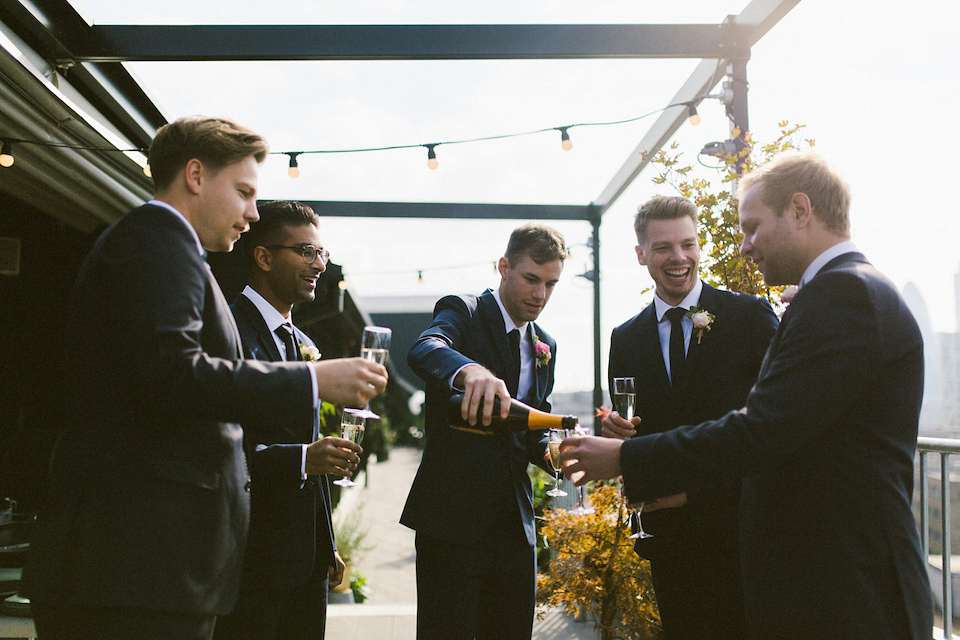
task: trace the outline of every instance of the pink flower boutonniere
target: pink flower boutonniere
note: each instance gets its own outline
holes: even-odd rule
[[[317,348],[301,342],[298,346],[301,358],[304,361],[315,361],[319,360],[321,355]]]
[[[715,319],[715,315],[703,309],[692,306],[685,315],[692,320],[694,330],[697,331],[697,344],[700,344],[704,333],[710,330]]]
[[[548,364],[552,356],[550,348],[546,343],[542,342],[535,333],[533,337],[535,351],[536,365],[538,368]]]

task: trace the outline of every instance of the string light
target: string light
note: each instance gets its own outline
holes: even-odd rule
[[[2,146],[2,150],[0,150],[0,166],[7,168],[11,167],[14,163],[15,160],[13,154],[13,146],[12,142],[8,140],[4,140]]]
[[[570,151],[573,145],[568,132],[569,127],[559,127],[558,129],[561,134],[561,148],[565,151]]]
[[[692,126],[696,126],[700,124],[701,118],[698,113],[695,105],[694,101],[687,103],[689,117],[689,121]]]
[[[423,145],[428,149],[428,156],[427,165],[429,169],[434,170],[438,169],[439,163],[436,157],[435,148],[439,143],[435,143],[433,144],[427,144]]]
[[[288,152],[287,155],[289,155],[289,161],[288,176],[295,179],[300,176],[300,171],[298,167],[297,157],[299,154],[299,152]]]

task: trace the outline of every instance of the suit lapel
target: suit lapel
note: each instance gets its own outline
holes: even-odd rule
[[[269,357],[267,359],[274,362],[284,360],[270,331],[267,326],[263,317],[252,301],[242,294],[237,297],[236,304],[245,315],[250,325],[254,329],[256,345]]]
[[[641,353],[640,362],[656,363],[651,370],[657,388],[669,389],[670,385],[663,357],[656,314],[655,305],[652,303],[641,312],[638,324],[640,329],[639,346]]]
[[[712,359],[715,358],[710,332],[705,331],[698,341],[698,329],[693,329],[691,336],[684,367],[683,373],[674,388],[678,400],[681,404],[690,397],[689,390],[691,384],[699,384],[712,365]],[[697,308],[713,313],[719,319],[723,313],[723,303],[721,297],[717,295],[716,290],[708,285],[704,284]]]
[[[508,369],[512,362],[509,344],[502,314],[491,290],[487,289],[478,299],[478,309],[483,317],[490,340],[500,358],[500,366],[496,369],[492,369],[493,373],[505,380]],[[515,394],[517,389],[513,389],[510,393]]]

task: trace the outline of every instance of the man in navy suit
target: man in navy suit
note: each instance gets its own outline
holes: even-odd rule
[[[280,425],[310,421],[317,396],[359,406],[386,386],[386,370],[358,358],[316,363],[265,363],[243,360],[236,324],[205,258],[206,251],[229,251],[258,215],[255,207],[259,165],[267,153],[267,143],[255,133],[226,120],[196,116],[172,122],[159,130],[148,153],[157,198],[125,215],[100,236],[80,270],[71,301],[65,396],[71,418],[51,458],[50,489],[23,576],[23,593],[30,598],[40,639],[48,640],[141,638],[183,640],[210,639],[217,617],[232,610],[237,597],[249,510],[240,421]]]
[[[526,472],[529,462],[545,467],[546,434],[542,430],[491,436],[469,433],[449,428],[447,402],[456,389],[465,392],[460,412],[473,425],[482,406],[482,423],[490,425],[493,398],[501,399],[501,415],[505,417],[512,397],[543,411],[550,411],[549,397],[554,381],[556,342],[535,322],[548,301],[560,277],[567,252],[563,237],[553,228],[531,223],[515,229],[499,262],[500,287],[477,296],[448,296],[437,302],[432,323],[409,350],[408,363],[426,383],[425,449],[400,522],[416,531],[418,608],[417,640],[529,640],[532,632],[536,585],[535,533],[531,484]]]
[[[315,412],[310,420],[280,424],[244,423],[244,443],[250,474],[251,519],[238,603],[233,613],[218,620],[214,638],[227,640],[322,639],[325,633],[327,589],[343,580],[344,563],[336,552],[331,517],[330,487],[326,475],[349,476],[362,450],[358,444],[338,437],[318,438],[318,420]],[[310,207],[297,202],[270,202],[259,206],[259,217],[239,243],[250,269],[249,284],[230,307],[236,320],[246,358],[273,361],[297,361],[318,359],[314,342],[291,322],[294,303],[313,301],[318,279],[325,270],[329,254],[320,240],[319,218]]]
[[[623,475],[628,498],[637,503],[742,478],[740,517],[742,565],[748,638],[901,640],[930,638],[933,621],[930,589],[910,504],[923,375],[922,341],[916,322],[893,284],[877,271],[849,241],[849,188],[816,154],[785,153],[742,179],[739,212],[743,238],[741,252],[755,261],[769,285],[798,283],[799,289],[787,309],[744,407],[717,420],[623,441],[606,438],[572,438],[563,446],[567,473],[586,472],[579,482]]]
[[[655,284],[654,302],[612,332],[609,362],[610,389],[615,377],[635,377],[637,394],[635,411],[641,434],[656,433],[722,416],[725,412],[741,407],[757,377],[763,357],[779,323],[767,300],[715,289],[698,279],[700,247],[697,231],[697,209],[693,202],[683,197],[656,197],[643,204],[634,218],[638,262],[646,267]],[[744,638],[744,606],[740,569],[737,518],[739,482],[694,489],[673,499],[677,508],[656,510],[643,518],[643,528],[653,537],[636,539],[636,553],[649,560],[663,629],[667,640],[704,639],[730,640]],[[603,435],[624,439],[638,434],[634,425],[612,414],[604,420]],[[670,349],[674,328],[683,333],[681,360],[672,367]],[[709,327],[700,333],[691,319],[696,310],[713,315]]]

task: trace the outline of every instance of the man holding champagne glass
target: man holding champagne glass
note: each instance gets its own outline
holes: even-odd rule
[[[464,392],[460,415],[476,428],[491,424],[494,398],[500,400],[500,416],[507,417],[511,397],[542,411],[550,411],[548,398],[553,387],[556,343],[536,322],[560,277],[567,251],[562,234],[541,224],[527,224],[514,230],[499,264],[500,287],[477,296],[447,296],[437,303],[432,324],[421,335],[408,354],[409,365],[426,383],[425,447],[422,460],[402,514],[401,523],[416,530],[418,607],[417,640],[529,640],[532,632],[536,586],[535,532],[531,486],[526,472],[529,462],[551,471],[545,460],[547,437],[543,430],[493,435],[470,433],[450,428],[448,401],[456,391]],[[482,411],[481,424],[477,424],[477,411]]]
[[[641,206],[634,219],[638,263],[646,268],[655,284],[654,301],[639,314],[613,330],[609,358],[610,387],[618,413],[609,414],[603,421],[602,436],[625,439],[640,433],[656,433],[718,417],[742,405],[757,376],[765,352],[779,323],[767,300],[715,289],[699,280],[700,248],[697,231],[697,209],[693,202],[683,197],[655,197]],[[655,501],[643,506],[643,530],[653,535],[636,539],[635,548],[640,557],[648,558],[666,640],[704,639],[731,640],[744,638],[744,610],[738,547],[737,509],[739,502],[739,481],[697,489],[661,502]],[[617,383],[626,376],[635,379],[634,419],[624,416],[616,399]],[[701,335],[691,319],[695,309],[713,316],[708,327]],[[677,504],[676,508],[656,509],[663,504]]]

